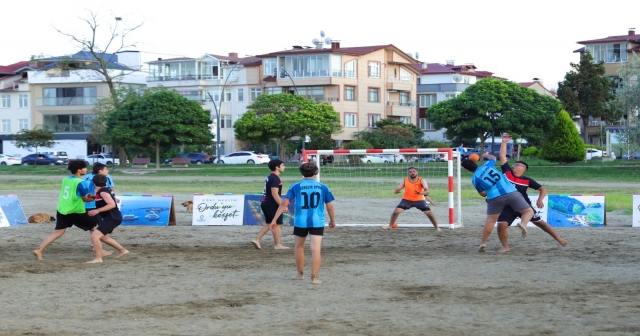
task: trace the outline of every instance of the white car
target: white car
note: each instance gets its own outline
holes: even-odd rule
[[[387,159],[389,163],[390,162],[393,163],[393,162],[398,163],[407,162],[407,159],[401,154],[381,154],[381,156]]]
[[[367,154],[360,158],[361,162],[364,163],[386,163],[393,162],[393,158],[389,158],[384,156],[385,155],[377,154]]]
[[[216,160],[216,163],[225,164],[265,164],[269,163],[270,159],[269,155],[265,154],[258,154],[254,152],[248,151],[239,151],[225,155]]]
[[[85,160],[91,165],[92,165],[97,162],[107,165],[115,164],[114,163],[119,166],[119,160],[118,158],[114,158],[112,155],[108,154],[91,154],[93,155],[88,155]]]
[[[0,154],[0,165],[4,166],[9,165],[21,165],[21,158]]]
[[[592,148],[587,148],[586,151],[586,160],[590,160],[594,157],[598,157],[607,156],[607,152]]]

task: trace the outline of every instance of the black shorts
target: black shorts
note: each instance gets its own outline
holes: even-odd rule
[[[261,203],[261,208],[265,217],[266,223],[269,224],[272,222],[275,215],[279,207],[280,206],[271,204],[265,203]],[[283,215],[281,214],[276,221],[276,224],[281,225],[283,224]]]
[[[325,227],[315,228],[304,228],[294,227],[293,234],[294,235],[300,237],[306,237],[308,234],[313,235],[319,236],[323,236],[324,228]]]
[[[403,199],[402,199],[400,203],[397,206],[397,208],[400,208],[404,210],[407,210],[413,207],[414,207],[421,211],[430,211],[430,207],[427,204],[426,200],[418,201],[410,201]]]
[[[505,206],[499,216],[497,221],[498,223],[502,222],[506,222],[509,226],[513,224],[514,220],[517,218],[521,218],[521,216],[520,212],[514,210],[509,206]],[[542,219],[538,214],[533,207],[531,207],[534,212],[534,216],[532,217],[531,222],[537,222],[542,220]]]
[[[93,217],[100,217],[101,219],[100,223],[98,226],[97,230],[104,234],[105,235],[112,233],[115,228],[120,225],[122,221],[120,220],[115,220],[111,218],[107,217],[108,218],[103,218],[99,215],[97,215]]]
[[[99,225],[102,219],[102,217],[98,214],[94,215],[96,216],[89,216],[95,221],[96,225]],[[87,213],[92,210],[94,210],[97,208],[87,208],[86,211]]]
[[[55,230],[67,229],[74,225],[79,228],[85,231],[91,230],[96,227],[95,219],[90,216],[86,213],[75,213],[64,215],[58,212],[57,211],[56,221],[56,225]]]

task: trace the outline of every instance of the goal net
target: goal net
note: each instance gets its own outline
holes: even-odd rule
[[[310,161],[317,162],[319,169],[317,180],[329,186],[336,199],[335,203],[338,225],[352,226],[359,225],[389,225],[390,216],[404,195],[404,189],[398,194],[394,194],[394,190],[408,177],[408,167],[415,167],[418,171],[418,175],[427,181],[430,191],[429,196],[435,204],[428,203],[441,228],[462,228],[460,173],[460,155],[450,148],[410,148],[404,149],[336,150],[304,150],[302,154],[304,162]],[[400,227],[433,227],[428,218],[416,207],[402,212],[397,221]]]

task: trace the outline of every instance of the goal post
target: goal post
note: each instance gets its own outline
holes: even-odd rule
[[[319,168],[317,179],[329,186],[336,198],[337,204],[346,206],[350,209],[345,216],[338,220],[341,226],[372,225],[388,224],[389,217],[402,197],[403,190],[400,194],[394,194],[394,190],[407,176],[407,168],[413,167],[417,168],[419,176],[427,181],[430,191],[429,196],[437,205],[429,204],[437,219],[440,227],[458,228],[463,226],[461,206],[461,179],[460,154],[451,148],[405,148],[401,149],[333,150],[302,150],[302,162],[315,161]],[[428,218],[417,209],[411,209],[402,213],[398,219],[399,227],[433,227]]]

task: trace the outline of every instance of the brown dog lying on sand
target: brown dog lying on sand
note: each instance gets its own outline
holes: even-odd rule
[[[189,213],[192,213],[193,211],[193,201],[186,201],[182,203],[182,206],[186,207],[186,211]]]
[[[29,217],[28,220],[29,223],[48,223],[56,220],[54,217],[48,214],[42,213],[38,213]]]

